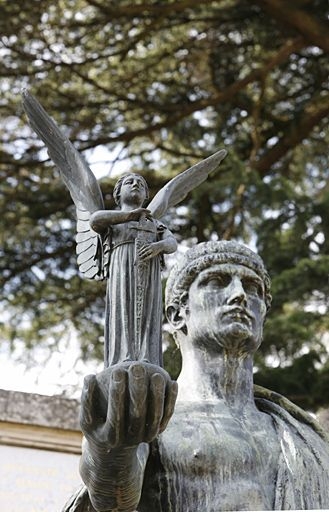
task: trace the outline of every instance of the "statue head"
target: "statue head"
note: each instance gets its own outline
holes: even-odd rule
[[[264,319],[271,302],[270,287],[270,279],[261,258],[246,246],[232,241],[212,241],[198,244],[185,253],[171,272],[167,282],[166,293],[166,312],[169,321],[181,338],[185,336],[191,341],[195,341],[200,344],[206,343],[208,347],[222,347],[235,340],[237,344],[248,345],[252,351],[257,348],[261,342]]]
[[[127,185],[130,181],[134,181],[138,182],[143,190],[144,199],[143,200],[143,204],[149,197],[149,189],[146,180],[141,175],[134,173],[128,173],[119,178],[114,187],[113,192],[113,197],[116,204],[120,206],[121,204],[121,197],[122,187]]]

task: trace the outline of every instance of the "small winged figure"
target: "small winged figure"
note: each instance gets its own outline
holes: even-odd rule
[[[105,368],[124,361],[147,361],[161,366],[162,360],[162,341],[161,336],[162,314],[161,262],[163,254],[175,252],[177,245],[176,240],[168,228],[159,220],[169,208],[178,204],[194,188],[206,180],[209,174],[217,169],[226,154],[226,150],[221,150],[183,172],[168,182],[155,196],[146,209],[144,205],[148,198],[148,186],[142,176],[130,173],[120,178],[114,187],[113,196],[119,209],[115,210],[105,210],[102,194],[97,180],[83,157],[62,133],[56,124],[39,103],[28,91],[23,90],[23,104],[31,126],[47,147],[49,155],[58,168],[76,206],[77,218],[77,260],[80,271],[84,277],[91,279],[107,279],[107,286],[105,320],[105,353],[104,358]]]

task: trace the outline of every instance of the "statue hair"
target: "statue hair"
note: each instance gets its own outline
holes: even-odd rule
[[[260,256],[246,246],[234,241],[212,241],[201,243],[187,251],[173,268],[170,273],[166,287],[166,308],[173,305],[180,307],[187,298],[189,289],[195,278],[201,271],[214,265],[229,263],[242,265],[254,271],[262,280],[264,284],[264,299],[267,310],[269,311],[272,299],[270,291],[271,282],[268,273]]]

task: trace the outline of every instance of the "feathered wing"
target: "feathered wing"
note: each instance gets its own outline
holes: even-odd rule
[[[28,117],[31,126],[46,145],[50,157],[59,169],[61,176],[71,195],[76,207],[77,215],[77,259],[80,272],[87,278],[93,279],[102,278],[102,242],[99,235],[91,229],[89,222],[91,214],[96,211],[104,208],[102,194],[98,182],[83,157],[74,147],[68,138],[64,136],[54,121],[46,112],[38,101],[28,91],[23,90],[23,105]]]
[[[147,208],[151,211],[153,217],[158,219],[162,217],[169,208],[176,205],[186,197],[189,192],[206,180],[209,174],[217,169],[222,160],[224,159],[227,153],[226,150],[221,150],[203,160],[181,173],[171,180],[158,192],[150,203]]]

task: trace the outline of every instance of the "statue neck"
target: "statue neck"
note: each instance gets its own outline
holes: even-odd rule
[[[139,207],[139,205],[134,204],[130,204],[122,203],[124,204],[120,205],[120,210],[125,211],[131,211]]]
[[[122,203],[120,205],[120,209],[123,211],[131,211],[135,209],[141,208],[143,205],[144,201],[141,201],[132,199],[129,201],[122,201]]]
[[[186,344],[182,346],[183,365],[181,373],[178,379],[179,392],[178,399],[180,401],[189,402],[222,401],[230,408],[240,412],[247,409],[255,409],[255,405],[253,391],[253,355],[249,353],[230,353],[227,351],[215,355],[202,348],[197,347]]]

